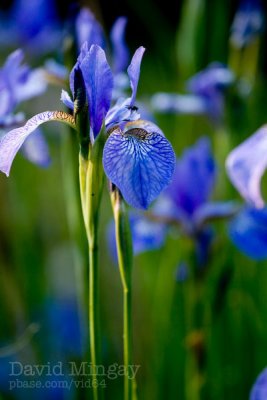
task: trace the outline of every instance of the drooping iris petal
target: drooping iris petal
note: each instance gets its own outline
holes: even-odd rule
[[[267,125],[264,125],[263,127],[237,147],[228,155],[226,162],[226,166],[228,174],[233,184],[245,199],[254,206],[259,208],[264,206],[264,201],[261,194],[260,182],[263,174],[267,166]]]
[[[81,63],[80,67],[82,71],[88,97],[89,106],[90,124],[94,134],[95,138],[100,131],[104,119],[110,107],[112,95],[113,79],[112,73],[109,65],[106,59],[105,52],[98,45],[92,45],[89,52],[86,55]]]
[[[110,36],[112,44],[113,50],[113,69],[114,75],[125,71],[128,64],[129,58],[129,51],[125,41],[125,30],[127,22],[127,18],[123,17],[119,17],[115,22],[112,28]]]
[[[249,400],[263,400],[267,399],[267,368],[265,368],[260,374],[257,379],[252,388],[250,395]]]
[[[229,218],[236,214],[239,208],[238,203],[231,201],[226,202],[208,202],[200,206],[195,212],[193,216],[194,223],[197,227],[201,227],[205,224],[214,220],[223,219]]]
[[[36,115],[28,121],[23,127],[11,130],[1,138],[0,143],[0,170],[9,176],[10,169],[14,158],[21,147],[30,134],[35,131],[38,126],[46,122],[51,121],[60,121],[66,123],[75,128],[75,123],[74,118],[70,115],[66,113],[59,111],[48,111]]]
[[[86,41],[89,47],[94,44],[104,47],[105,43],[105,39],[103,30],[101,26],[97,20],[92,12],[87,8],[83,8],[77,17],[76,22],[76,33],[77,37],[78,47],[79,49]]]
[[[267,258],[267,208],[261,209],[249,208],[245,208],[232,220],[229,228],[230,238],[240,251],[244,253],[248,256],[255,260],[259,260]]]
[[[170,182],[173,174],[175,163],[175,156],[172,148],[170,144],[156,125],[143,121],[138,121],[133,123],[128,123],[123,132],[118,128],[113,131],[109,137],[105,145],[103,155],[103,163],[105,172],[108,177],[120,190],[125,200],[132,206],[137,208],[146,209],[150,204]]]
[[[130,106],[133,106],[135,102],[140,73],[140,68],[143,55],[145,51],[145,48],[141,46],[136,51],[127,70],[130,81],[130,83],[132,91]]]
[[[21,149],[24,156],[30,161],[44,168],[48,167],[51,161],[48,145],[40,129],[37,128],[34,133],[27,138],[24,143]]]
[[[209,140],[206,138],[202,138],[192,147],[186,150],[181,158],[177,160],[176,168],[172,182],[167,191],[168,196],[172,199],[174,205],[184,211],[187,215],[192,215],[197,208],[208,200],[214,185],[216,174],[216,169],[215,162],[212,155]]]

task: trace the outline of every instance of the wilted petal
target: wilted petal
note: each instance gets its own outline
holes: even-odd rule
[[[130,106],[133,106],[135,102],[140,73],[140,68],[143,55],[145,51],[145,48],[141,46],[136,51],[127,70],[129,76],[132,93],[131,99]]]
[[[255,260],[259,260],[267,258],[267,208],[259,210],[254,208],[245,208],[234,218],[230,225],[229,231],[230,237],[237,248],[248,256]]]
[[[118,128],[111,133],[104,147],[103,160],[104,169],[108,177],[120,190],[125,200],[132,206],[137,208],[146,209],[151,203],[169,183],[173,174],[175,163],[175,156],[172,148],[170,144],[156,125],[143,121],[138,121],[133,123],[128,123],[123,132]]]
[[[265,368],[260,374],[254,384],[250,394],[249,400],[266,400],[267,398],[267,368]]]
[[[83,76],[87,92],[89,105],[90,125],[91,126],[95,137],[97,136],[100,131],[103,122],[110,107],[113,85],[113,76],[109,65],[106,59],[105,52],[98,45],[93,45],[81,63],[80,67],[82,71]]]
[[[105,43],[105,39],[103,30],[101,26],[97,20],[92,12],[87,8],[82,8],[76,20],[76,30],[78,45],[79,49],[86,41],[89,47],[94,44],[104,47]]]
[[[59,111],[48,111],[36,115],[28,121],[23,127],[11,130],[1,138],[0,143],[0,170],[8,176],[10,171],[11,166],[14,158],[20,148],[31,133],[34,132],[37,127],[42,124],[49,121],[58,121],[66,123],[75,128],[75,123],[73,117],[66,113]]]
[[[34,133],[27,138],[24,143],[21,149],[23,154],[27,159],[35,164],[36,164],[43,168],[48,167],[51,161],[48,145],[40,129],[37,128]]]
[[[237,147],[228,155],[226,162],[226,166],[228,174],[233,184],[245,199],[254,206],[259,208],[264,206],[264,201],[262,198],[260,184],[262,176],[267,166],[267,125],[264,125],[263,127]]]
[[[230,218],[236,214],[239,208],[238,204],[235,202],[230,201],[226,202],[209,202],[204,204],[197,209],[194,214],[193,217],[194,222],[197,227],[200,227],[209,222],[214,220]]]
[[[113,50],[113,69],[114,75],[125,71],[128,64],[129,58],[129,51],[125,41],[125,30],[127,22],[127,18],[123,17],[119,17],[115,22],[112,28],[110,36],[112,44]]]

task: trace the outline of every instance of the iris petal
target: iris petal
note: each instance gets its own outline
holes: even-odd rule
[[[83,76],[88,96],[89,108],[90,122],[95,138],[100,131],[103,121],[110,107],[113,85],[113,76],[109,65],[106,59],[105,52],[98,45],[92,45],[88,54],[84,58],[80,66]]]
[[[115,22],[112,28],[110,36],[113,48],[113,73],[117,74],[125,71],[128,63],[129,57],[129,51],[126,44],[125,39],[125,30],[127,22],[127,18],[123,17],[119,17]]]
[[[130,83],[132,91],[130,106],[133,106],[135,102],[140,73],[140,68],[143,55],[145,51],[145,48],[141,46],[136,51],[127,70],[130,81]]]
[[[172,147],[161,131],[153,124],[143,121],[138,121],[138,123],[127,123],[128,130],[123,132],[119,128],[114,130],[108,139],[104,147],[103,160],[104,169],[108,177],[120,190],[124,198],[131,206],[142,209],[147,209],[150,204],[169,183],[173,174],[175,165],[175,156]],[[145,125],[146,129],[140,128]]]
[[[256,260],[267,259],[267,208],[261,209],[261,210],[253,208],[245,208],[234,218],[230,225],[229,231],[231,239],[238,249],[245,254],[251,258]]]
[[[66,113],[59,111],[48,111],[36,115],[28,121],[23,127],[11,130],[1,138],[0,143],[0,170],[9,176],[10,169],[15,156],[25,141],[32,132],[34,132],[37,127],[42,124],[49,121],[58,121],[65,122],[75,128],[75,123],[73,117]]]
[[[249,399],[252,400],[265,400],[267,397],[267,368],[265,368],[260,374],[257,379],[251,391]]]
[[[232,151],[228,156],[226,163],[228,174],[233,184],[245,199],[254,206],[259,208],[264,206],[264,201],[261,194],[260,182],[263,174],[267,166],[267,124],[261,128],[253,135]]]

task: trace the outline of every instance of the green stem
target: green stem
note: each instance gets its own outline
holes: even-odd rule
[[[102,397],[102,392],[98,390],[97,367],[100,363],[100,340],[99,307],[98,284],[98,234],[99,214],[103,185],[103,169],[102,165],[103,137],[100,131],[99,136],[89,150],[87,159],[80,152],[79,163],[80,187],[82,208],[89,249],[89,296],[88,307],[89,321],[90,343],[90,348],[92,371],[92,377],[93,399],[97,400]]]
[[[124,378],[124,400],[131,400],[134,396],[134,387],[133,389],[134,381],[130,376],[131,371],[130,367],[132,363],[132,326],[131,313],[132,291],[131,279],[133,255],[132,248],[132,242],[129,221],[125,205],[117,188],[113,188],[111,195],[112,204],[115,222],[116,242],[120,275],[123,289],[123,338],[124,360],[125,371]]]

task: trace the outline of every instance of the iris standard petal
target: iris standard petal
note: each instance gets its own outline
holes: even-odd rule
[[[145,48],[141,46],[136,51],[127,70],[130,81],[130,83],[132,91],[130,106],[133,106],[135,102],[140,73],[140,68],[143,55],[145,51]]]
[[[175,155],[171,145],[156,125],[143,121],[134,122],[126,124],[124,131],[119,128],[115,129],[109,137],[105,145],[103,155],[103,163],[105,172],[108,177],[120,190],[127,203],[134,207],[142,209],[147,209],[150,204],[170,182],[174,171],[175,161]]]
[[[90,121],[90,125],[94,134],[95,138],[100,131],[103,122],[110,107],[113,85],[113,78],[111,70],[106,58],[104,50],[96,45],[92,45],[89,51],[81,63],[80,67],[82,71],[88,97]]]
[[[104,47],[105,43],[105,38],[103,30],[101,26],[97,20],[92,12],[87,8],[82,8],[76,19],[76,32],[78,45],[79,49],[84,43],[84,42],[88,42],[89,47],[94,44]]]
[[[261,194],[260,182],[263,174],[267,166],[267,125],[264,125],[253,135],[246,140],[232,151],[229,154],[226,161],[226,167],[229,177],[233,184],[245,199],[254,206],[259,208],[264,206],[264,201]]]
[[[128,64],[129,58],[129,51],[125,39],[125,30],[127,22],[127,17],[119,17],[115,22],[112,28],[110,35],[113,51],[113,69],[114,75],[125,71]]]
[[[74,120],[72,116],[66,113],[59,111],[48,111],[36,115],[28,121],[23,127],[11,130],[1,138],[0,143],[0,170],[9,176],[10,169],[14,158],[21,147],[30,134],[35,131],[38,126],[46,122],[51,121],[59,121],[64,122],[75,128],[75,124]]]
[[[267,399],[267,368],[265,368],[260,374],[254,384],[250,394],[249,400],[263,400]]]
[[[257,260],[266,259],[267,257],[267,208],[261,209],[249,208],[245,208],[233,219],[230,225],[229,230],[230,237],[233,242],[239,250],[245,254],[253,259]]]

